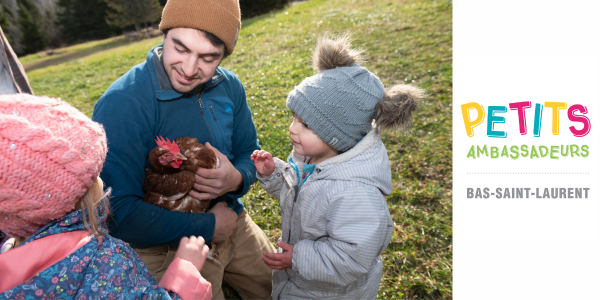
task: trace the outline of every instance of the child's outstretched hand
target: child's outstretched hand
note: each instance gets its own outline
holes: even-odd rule
[[[262,258],[266,265],[272,269],[283,270],[292,268],[292,260],[293,246],[281,241],[277,241],[278,246],[286,251],[283,253],[270,253],[266,252],[262,254],[264,255]]]
[[[176,257],[191,262],[200,272],[207,257],[209,249],[205,244],[205,240],[200,236],[196,237],[191,235],[190,238],[184,236],[180,241],[179,247],[176,253]]]
[[[275,165],[272,155],[268,152],[264,150],[255,150],[251,156],[251,160],[253,160],[256,168],[259,174],[264,177],[271,175],[274,171]]]

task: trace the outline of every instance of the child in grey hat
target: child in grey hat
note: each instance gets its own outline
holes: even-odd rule
[[[282,220],[282,236],[278,244],[281,253],[265,253],[262,260],[274,270],[272,299],[376,299],[382,274],[382,253],[389,243],[393,230],[393,224],[385,199],[392,191],[391,171],[386,150],[380,136],[379,131],[407,126],[411,120],[411,114],[424,94],[423,90],[410,85],[398,85],[386,90],[378,77],[360,65],[360,51],[351,49],[347,36],[335,39],[321,38],[313,55],[314,64],[319,73],[306,79],[289,93],[286,105],[293,111],[293,120],[288,130],[294,147],[286,163],[263,150],[255,151],[251,157],[257,169],[257,176],[263,188],[280,201]]]

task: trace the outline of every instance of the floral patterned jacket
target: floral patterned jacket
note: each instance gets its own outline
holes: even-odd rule
[[[158,284],[134,250],[125,243],[108,235],[96,237],[92,235],[90,241],[61,260],[17,286],[13,288],[0,293],[0,299],[181,299],[177,294],[166,290]],[[87,231],[83,224],[81,210],[77,210],[52,222],[37,232],[13,251],[41,238],[62,233],[74,231]],[[100,216],[104,215],[105,211],[100,207]],[[0,274],[0,278],[11,275]],[[210,292],[210,283],[207,290]]]

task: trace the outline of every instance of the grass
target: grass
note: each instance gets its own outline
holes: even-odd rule
[[[88,56],[103,50],[110,49],[120,46],[131,44],[135,42],[135,40],[129,39],[123,35],[106,39],[88,42],[74,45],[58,49],[52,49],[53,53],[50,55],[45,51],[31,54],[19,58],[19,60],[27,71],[61,63],[77,58]],[[153,37],[159,35],[158,29],[151,31]]]
[[[292,116],[285,106],[286,97],[290,90],[305,78],[314,74],[309,63],[318,36],[328,31],[333,33],[352,32],[355,46],[365,49],[368,61],[363,65],[378,75],[386,86],[401,83],[413,83],[427,90],[429,97],[424,101],[415,117],[413,128],[409,132],[384,134],[383,138],[391,162],[394,190],[386,200],[396,227],[389,245],[384,254],[384,272],[378,299],[452,299],[452,168],[451,164],[452,47],[452,3],[447,1],[401,0],[376,1],[362,0],[310,0],[276,12],[244,21],[238,44],[233,55],[223,62],[222,66],[236,73],[244,84],[259,136],[261,146],[279,157],[287,157],[292,148],[288,140],[287,128]],[[137,63],[143,62],[149,49],[161,42],[161,37],[131,43],[67,63],[28,72],[29,79],[36,94],[61,97],[90,116],[94,104],[111,83]],[[280,235],[280,215],[278,202],[267,194],[256,184],[244,198],[246,208],[254,220],[274,242]]]
[[[72,60],[65,63],[27,72],[27,74],[35,94],[62,98],[90,116],[96,101],[100,98],[112,82],[128,71],[131,67],[144,61],[147,53],[152,48],[162,42],[162,37],[143,40],[92,55],[84,58]]]

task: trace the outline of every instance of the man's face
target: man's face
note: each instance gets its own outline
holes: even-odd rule
[[[225,50],[224,46],[215,47],[205,36],[204,33],[196,29],[184,28],[174,28],[169,30],[164,37],[163,50],[163,64],[172,85],[175,90],[181,93],[188,93],[201,84],[206,82],[211,79],[224,56]]]

